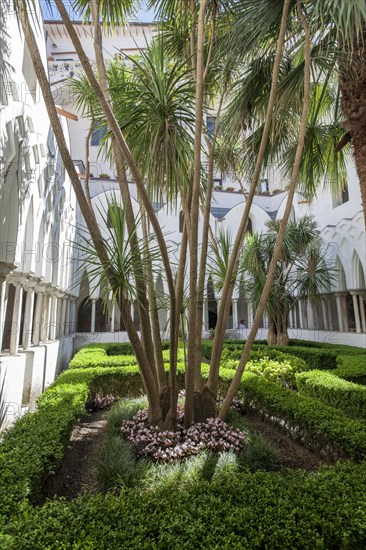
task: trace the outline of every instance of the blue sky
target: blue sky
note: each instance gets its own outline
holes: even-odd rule
[[[153,10],[148,10],[145,2],[141,2],[143,7],[137,11],[136,16],[130,19],[133,20],[143,22],[151,22],[154,18],[154,14]],[[41,2],[43,17],[46,19],[59,19],[57,10],[52,2],[48,2],[45,0],[40,0]],[[69,10],[70,15],[73,15],[73,11],[71,7],[71,1],[65,0],[64,4],[69,6],[68,12]]]

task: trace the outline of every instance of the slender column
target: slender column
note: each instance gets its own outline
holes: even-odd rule
[[[59,332],[59,336],[61,339],[64,335],[65,320],[66,316],[67,299],[65,298],[61,298],[61,305],[62,303],[61,310],[61,318]]]
[[[21,316],[22,304],[23,292],[23,288],[20,284],[16,284],[12,321],[11,335],[10,340],[10,354],[14,354],[18,353],[19,346],[20,330]]]
[[[33,345],[38,345],[40,341],[42,314],[44,296],[44,292],[37,292],[37,297],[34,316],[35,320],[34,324],[33,329],[32,341]]]
[[[331,303],[332,297],[330,296],[328,296],[326,300],[327,310],[328,318],[328,322],[329,330],[333,330],[335,329],[335,325],[333,319],[332,307]]]
[[[359,308],[358,293],[355,291],[349,291],[352,296],[354,312],[356,328],[356,333],[362,333],[361,324],[360,312]]]
[[[23,337],[23,350],[27,351],[30,347],[31,341],[33,320],[34,300],[34,288],[29,288],[26,293],[25,312],[24,318]]]
[[[324,330],[329,330],[328,316],[327,307],[327,298],[323,297],[321,299],[323,318],[324,326]]]
[[[5,326],[8,294],[9,284],[6,280],[5,276],[0,276],[0,294],[1,292],[0,301],[0,353],[2,349],[2,344]]]
[[[55,295],[54,294],[51,298],[50,318],[49,327],[49,339],[52,341],[56,339],[57,317],[57,296]]]
[[[207,329],[207,302],[204,298],[202,312],[202,331],[206,331]]]
[[[343,319],[342,304],[341,297],[342,299],[342,294],[340,293],[336,293],[337,312],[338,320],[338,328],[340,332],[343,332],[344,330]]]
[[[76,299],[72,298],[70,302],[70,306],[69,311],[70,311],[69,322],[69,334],[73,334],[77,329],[75,317],[76,311],[76,304],[75,306]]]
[[[95,331],[95,326],[96,308],[96,300],[94,299],[92,299],[92,304],[91,321],[91,333],[94,333]]]
[[[252,326],[253,322],[253,309],[251,304],[249,303],[247,304],[248,308],[248,328]]]
[[[233,299],[232,302],[232,310],[233,316],[232,314],[233,324],[233,329],[238,329],[238,299]]]
[[[346,299],[347,293],[343,293],[341,297],[342,314],[343,320],[343,328],[345,332],[348,332],[349,330],[349,326],[348,315]]]
[[[42,302],[42,311],[40,327],[40,341],[41,343],[45,342],[48,338],[48,331],[49,327],[48,324],[49,316],[50,298],[49,294],[44,294]]]
[[[69,329],[70,325],[69,321],[70,315],[70,300],[68,296],[65,300],[66,305],[65,306],[65,313],[63,327],[62,326],[63,332],[63,336],[67,336],[69,333]]]
[[[111,324],[110,328],[111,332],[114,332],[115,330],[115,301],[113,301],[111,311]]]
[[[360,312],[361,322],[362,332],[365,333],[366,333],[366,323],[365,306],[363,296],[363,294],[359,294],[359,302]]]
[[[309,328],[308,309],[308,303],[305,299],[303,302],[302,300],[302,306],[303,320],[304,326],[303,328],[307,329]]]
[[[298,300],[299,319],[299,328],[303,329],[304,327],[303,313],[303,309],[302,300]]]

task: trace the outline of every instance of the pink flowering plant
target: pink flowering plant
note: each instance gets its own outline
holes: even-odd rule
[[[204,450],[211,450],[216,452],[225,451],[232,451],[238,453],[242,450],[248,437],[246,433],[238,429],[232,428],[218,418],[209,418],[206,422],[194,424],[188,428],[184,428],[184,420],[182,408],[178,412],[178,422],[177,431],[161,430],[148,424],[148,412],[144,410],[138,412],[131,420],[127,420],[122,423],[121,434],[131,445],[136,455],[140,458],[150,458],[156,461],[169,462],[195,455]]]

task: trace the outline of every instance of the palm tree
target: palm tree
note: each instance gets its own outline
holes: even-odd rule
[[[318,108],[314,110],[307,137],[309,145],[312,128],[316,152],[317,146],[327,142],[327,150],[323,146],[319,154],[313,156],[315,173],[311,171],[312,163],[308,164],[302,172],[301,181],[308,188],[312,177],[315,188],[320,180],[319,173],[328,176],[326,180],[336,188],[343,189],[346,184],[345,172],[342,168],[337,178],[335,168],[342,165],[343,158],[337,158],[345,145],[351,141],[353,154],[359,179],[364,213],[366,223],[366,172],[364,163],[366,115],[365,91],[366,81],[366,51],[365,40],[366,18],[366,3],[362,0],[341,3],[337,0],[315,0],[311,2],[303,2],[303,7],[311,29],[313,76],[313,83],[318,89]],[[268,102],[268,76],[273,65],[274,49],[274,40],[278,33],[283,0],[264,0],[259,4],[250,0],[243,0],[235,5],[235,22],[226,40],[232,55],[243,69],[238,78],[237,91],[233,93],[232,105],[227,118],[235,135],[241,128],[245,142],[248,134],[252,134],[246,144],[247,150],[255,152],[258,147],[255,143],[259,138],[254,136],[258,130],[259,135],[266,103]],[[289,16],[291,31],[288,32],[281,68],[281,81],[279,85],[279,109],[281,113],[272,129],[271,140],[272,147],[267,151],[266,161],[278,160],[277,152],[283,150],[286,140],[297,123],[290,115],[288,106],[300,101],[303,87],[303,67],[298,56],[304,46],[304,35],[296,20],[293,1]],[[324,118],[324,106],[328,114]]]
[[[269,345],[287,345],[289,340],[287,331],[289,313],[299,300],[310,301],[313,305],[319,300],[321,293],[330,287],[332,276],[325,262],[323,244],[319,238],[315,223],[310,218],[306,217],[296,223],[291,221],[286,228],[280,255],[277,264],[273,284],[267,302],[265,310],[269,318],[269,330],[267,340]],[[244,281],[244,298],[257,308],[263,290],[279,227],[279,222],[271,220],[267,225],[270,232],[263,234],[254,234],[247,237],[243,254],[242,267],[245,274]]]

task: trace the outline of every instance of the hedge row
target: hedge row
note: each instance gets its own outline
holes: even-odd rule
[[[70,434],[74,424],[84,410],[89,391],[87,381],[77,383],[65,384],[61,387],[57,385],[52,386],[39,398],[37,411],[32,414],[27,414],[16,422],[11,429],[4,432],[0,446],[0,519],[13,511],[16,506],[26,498],[37,499],[41,493],[44,482],[48,475],[61,463]]]
[[[265,351],[267,356],[272,352],[279,352],[298,357],[304,360],[308,369],[329,370],[337,367],[337,358],[338,352],[330,349],[315,348],[296,346],[289,346],[285,347],[279,346],[268,346],[257,342],[253,344],[252,353],[255,351]],[[244,344],[236,342],[230,343],[226,342],[224,348],[230,351],[233,359],[240,359]],[[204,341],[202,344],[202,354],[205,359],[210,360],[212,351],[212,341]]]
[[[344,380],[333,374],[334,371],[329,372],[319,371],[313,371],[296,374],[296,382],[298,390],[301,394],[317,399],[329,405],[343,410],[349,416],[366,419],[366,387]]]
[[[360,384],[366,385],[366,354],[357,356],[340,356],[338,359],[338,367],[332,372],[337,376],[343,379],[354,382]]]
[[[299,471],[283,474],[264,472],[218,477],[211,481],[199,480],[181,487],[178,483],[152,491],[142,492],[136,489],[124,489],[118,498],[111,494],[81,497],[70,502],[63,500],[50,501],[40,508],[28,508],[27,513],[14,517],[4,529],[3,538],[0,534],[0,547],[14,550],[45,549],[87,549],[91,550],[128,549],[150,550],[166,548],[171,550],[199,548],[236,550],[277,549],[353,549],[365,547],[366,531],[366,494],[365,490],[366,464],[345,463],[306,474]]]
[[[316,399],[299,394],[263,379],[251,373],[244,373],[241,389],[241,395],[246,406],[257,411],[269,421],[274,423],[283,428],[293,437],[309,448],[318,451],[332,459],[348,456],[358,460],[366,456],[366,425],[363,421],[350,418],[340,411],[323,403]]]
[[[93,344],[81,349],[72,359],[69,366],[71,369],[78,368],[111,367],[119,367],[137,364],[136,356],[130,351],[131,345],[121,348],[121,346],[125,346],[125,344]],[[169,349],[165,349],[163,352],[164,363],[169,363]],[[183,360],[183,350],[178,350],[178,360]],[[129,352],[128,354],[123,353],[123,349]]]
[[[291,339],[289,342],[289,346],[297,346],[315,348],[328,349],[336,351],[343,355],[344,354],[350,355],[354,355],[365,354],[365,349],[357,347],[343,344],[339,344],[330,342],[319,342],[303,340],[295,339]]]

